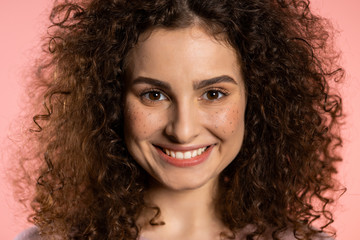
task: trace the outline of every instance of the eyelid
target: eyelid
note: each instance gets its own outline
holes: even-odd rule
[[[156,103],[154,102],[164,101],[165,99],[161,100],[153,100],[146,98],[144,98],[144,95],[148,94],[152,92],[158,92],[163,95],[164,95],[166,99],[167,100],[169,100],[169,96],[161,90],[156,88],[149,88],[144,90],[139,93],[139,97],[142,99],[144,99],[149,102]]]
[[[167,100],[168,100],[169,102],[170,98],[163,90],[156,88],[148,88],[143,90],[139,93],[139,97],[143,100],[149,102],[154,103]],[[223,88],[219,87],[209,87],[203,91],[200,97],[200,100],[202,100],[210,102],[220,101],[221,100],[227,96],[231,93],[227,90]],[[152,92],[158,92],[163,95],[166,99],[156,100],[152,100],[148,98],[147,98],[143,96]],[[210,91],[214,91],[218,92],[223,95],[223,96],[217,99],[212,100],[208,99],[204,99],[206,98],[202,97]]]
[[[215,91],[219,92],[224,95],[223,96],[217,99],[212,100],[204,99],[206,101],[215,102],[213,101],[218,101],[231,94],[230,93],[230,92],[223,88],[216,87],[212,87],[207,89],[202,93],[201,97],[203,100],[203,96],[209,92],[210,91]]]

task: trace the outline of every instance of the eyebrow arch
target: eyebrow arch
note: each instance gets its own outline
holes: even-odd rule
[[[210,79],[203,80],[198,82],[195,82],[193,85],[193,87],[195,90],[203,88],[213,84],[224,82],[232,83],[233,84],[238,85],[236,81],[231,77],[226,75],[222,75],[222,76],[215,77]]]
[[[226,82],[238,85],[236,81],[231,77],[226,75],[221,75],[223,76],[220,76],[196,82],[193,83],[193,88],[196,90],[212,85],[217,83]],[[171,90],[171,86],[167,82],[163,82],[163,81],[151,78],[145,77],[139,76],[141,77],[138,77],[133,80],[133,84],[147,84],[155,86],[162,88],[166,90]]]
[[[167,83],[156,79],[145,77],[139,76],[141,77],[138,77],[133,80],[133,84],[147,84],[159,87],[160,88],[162,88],[166,90],[171,90],[171,88],[170,84]]]

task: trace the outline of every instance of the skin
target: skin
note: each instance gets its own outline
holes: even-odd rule
[[[215,39],[199,26],[194,26],[176,30],[156,29],[142,39],[129,55],[129,75],[125,100],[125,127],[127,148],[136,161],[153,177],[152,186],[145,200],[161,208],[161,219],[167,223],[163,226],[157,227],[146,225],[149,213],[145,212],[139,220],[142,230],[142,235],[149,239],[217,239],[224,228],[214,212],[213,199],[217,189],[218,175],[236,156],[242,145],[244,133],[244,117],[246,104],[244,83],[236,51],[224,42]],[[193,166],[175,166],[164,160],[159,153],[159,147],[178,151],[208,146],[212,148],[204,162]],[[208,80],[216,78],[218,81],[214,83]]]

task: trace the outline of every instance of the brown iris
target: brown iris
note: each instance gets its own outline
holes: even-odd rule
[[[215,100],[219,98],[219,92],[217,91],[215,91],[211,90],[213,91],[208,91],[206,95],[207,99],[211,100]]]
[[[149,95],[149,99],[154,101],[159,100],[160,100],[161,96],[161,93],[159,92],[153,91],[148,93]]]

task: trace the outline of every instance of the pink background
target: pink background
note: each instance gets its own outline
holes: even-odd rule
[[[6,158],[6,150],[3,146],[6,141],[9,127],[13,119],[20,110],[22,89],[19,83],[23,77],[23,71],[33,59],[32,53],[39,51],[39,36],[44,32],[51,3],[49,0],[33,0],[29,1],[19,0],[0,0],[0,126],[0,230],[0,239],[13,239],[18,232],[27,227],[26,218],[19,205],[13,198],[10,185],[5,178],[5,168],[11,160]],[[359,157],[360,151],[360,106],[360,64],[360,13],[360,2],[356,0],[313,0],[312,5],[314,9],[332,20],[333,24],[340,31],[337,40],[337,44],[343,51],[342,63],[347,72],[346,80],[341,90],[343,97],[345,112],[348,116],[347,122],[342,131],[345,142],[345,146],[343,150],[344,161],[339,167],[340,174],[338,178],[348,189],[346,193],[340,200],[336,206],[335,211],[336,220],[334,225],[338,231],[337,239],[356,240],[360,239],[360,235],[357,231],[359,227],[360,204],[360,175],[358,171],[360,167]]]

